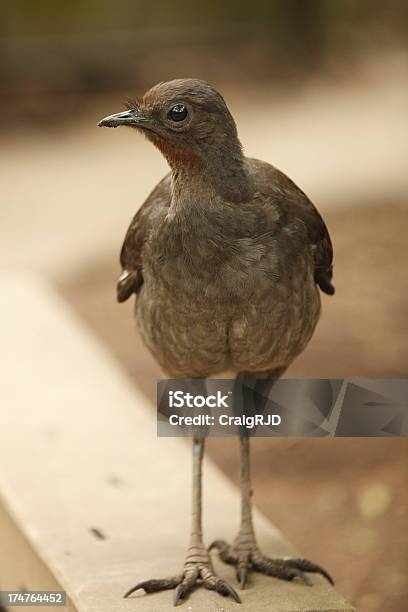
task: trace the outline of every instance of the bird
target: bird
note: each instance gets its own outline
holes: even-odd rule
[[[128,100],[124,111],[107,116],[97,125],[112,128],[127,126],[144,135],[161,153],[168,162],[169,172],[157,185],[136,213],[126,234],[120,254],[121,273],[117,285],[117,300],[122,303],[135,295],[135,316],[142,339],[169,378],[197,379],[247,377],[254,380],[277,379],[307,346],[319,320],[321,309],[320,291],[333,296],[333,247],[328,230],[319,212],[302,190],[282,172],[268,163],[244,156],[234,120],[223,97],[212,85],[200,79],[186,78],[162,82],[154,86],[143,97]],[[203,540],[201,497],[204,437],[193,437],[193,498],[190,542],[181,572],[176,576],[143,580],[127,591],[125,598],[142,588],[147,594],[173,588],[173,603],[178,606],[198,584],[241,603],[240,595],[230,584],[216,575],[211,556],[215,550],[223,562],[234,565],[239,586],[244,589],[253,570],[287,581],[298,579],[310,584],[307,573],[320,573],[333,585],[333,579],[324,568],[304,558],[269,558],[259,548],[253,521],[249,436],[240,435],[241,520],[237,538],[230,544],[219,538],[207,548]]]

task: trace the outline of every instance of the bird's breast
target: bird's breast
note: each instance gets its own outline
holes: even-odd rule
[[[180,300],[182,295],[188,299],[197,296],[219,303],[244,300],[257,289],[262,291],[262,286],[269,287],[278,278],[280,265],[279,261],[278,246],[274,241],[264,236],[252,236],[249,229],[235,219],[233,224],[228,218],[223,221],[209,217],[193,219],[187,224],[177,223],[165,223],[152,235],[147,247],[148,253],[145,259],[148,263],[144,272],[145,282],[150,283],[160,291],[168,291],[169,297],[177,295]]]

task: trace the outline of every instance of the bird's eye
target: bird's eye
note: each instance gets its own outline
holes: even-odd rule
[[[170,109],[168,113],[168,117],[173,121],[178,122],[183,121],[187,116],[188,112],[186,107],[182,104],[176,104]]]

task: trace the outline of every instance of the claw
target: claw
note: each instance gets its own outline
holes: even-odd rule
[[[245,588],[247,582],[248,572],[248,568],[246,567],[242,567],[237,570],[236,574],[237,580],[242,590]]]
[[[235,556],[230,553],[230,546],[223,540],[215,540],[208,549],[208,551],[215,549],[217,549],[220,559],[224,562],[230,564],[235,564],[237,560],[236,560]]]
[[[299,578],[307,585],[312,587],[312,583],[305,573],[298,569],[292,567],[291,572],[291,576],[289,577],[289,581],[295,578]]]
[[[177,606],[184,596],[184,592],[183,585],[181,584],[177,586],[174,592],[173,599],[173,605],[176,606]]]
[[[147,593],[154,592],[167,587],[164,587],[165,580],[157,580],[153,579],[151,580],[141,581],[134,586],[125,593],[124,598],[128,597],[137,590],[142,589]]]
[[[215,548],[219,550],[221,550],[225,549],[229,547],[226,541],[225,540],[217,539],[219,540],[214,540],[210,545],[208,549],[210,551],[214,549]]]
[[[151,593],[159,591],[173,588],[180,584],[181,578],[180,576],[175,576],[177,577],[162,579],[153,579],[139,582],[125,593],[124,598],[127,598],[137,590],[142,589],[147,593]]]
[[[238,603],[242,603],[240,598],[237,592],[225,581],[219,581],[216,586],[216,591],[220,593],[225,596],[230,596]]]
[[[304,572],[319,573],[325,577],[332,586],[334,586],[334,581],[330,574],[326,570],[320,566],[306,559],[289,559],[285,560],[286,566],[301,570]]]
[[[122,597],[127,598],[132,594],[139,589],[144,588],[144,586],[145,582],[141,582],[139,583],[138,583],[133,587],[128,590],[124,595],[124,596]]]

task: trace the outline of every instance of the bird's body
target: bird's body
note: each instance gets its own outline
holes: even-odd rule
[[[233,119],[221,95],[207,83],[192,79],[180,79],[155,86],[140,100],[134,101],[128,111],[107,117],[99,125],[110,127],[128,125],[141,131],[166,157],[172,170],[156,187],[135,215],[125,238],[120,257],[122,270],[117,289],[120,303],[135,294],[135,314],[143,339],[164,371],[172,378],[203,378],[219,376],[228,370],[230,376],[242,375],[258,378],[279,377],[310,341],[320,315],[320,289],[329,294],[335,293],[331,283],[333,254],[329,234],[319,213],[304,193],[284,174],[267,163],[244,157]],[[330,576],[320,567],[304,559],[270,559],[262,555],[257,546],[252,520],[248,438],[241,437],[242,520],[239,535],[230,547],[221,539],[214,543],[222,559],[237,566],[237,578],[244,588],[250,568],[287,580],[300,577],[306,580],[304,572],[320,573],[330,580]],[[209,554],[203,543],[201,520],[201,467],[204,439],[194,440],[193,513],[191,540],[182,574],[168,579],[143,581],[127,593],[142,587],[147,592],[175,587],[175,605],[199,582],[208,588],[241,601],[234,589],[215,575]]]
[[[232,372],[264,373],[287,367],[309,342],[319,318],[320,298],[315,279],[317,250],[326,240],[327,259],[325,263],[328,275],[331,264],[331,249],[327,232],[319,214],[304,194],[282,173],[269,164],[246,158],[245,164],[252,193],[246,202],[233,202],[226,200],[207,185],[199,173],[188,177],[167,175],[152,192],[132,222],[122,250],[121,261],[123,268],[129,273],[139,270],[143,279],[136,302],[136,317],[142,336],[164,371],[172,377],[206,377],[227,371]],[[143,240],[137,259],[133,247],[135,236],[143,231]],[[183,201],[175,201],[173,195],[177,190],[176,181],[183,182]],[[310,218],[314,223],[314,233],[308,229],[307,222]]]

